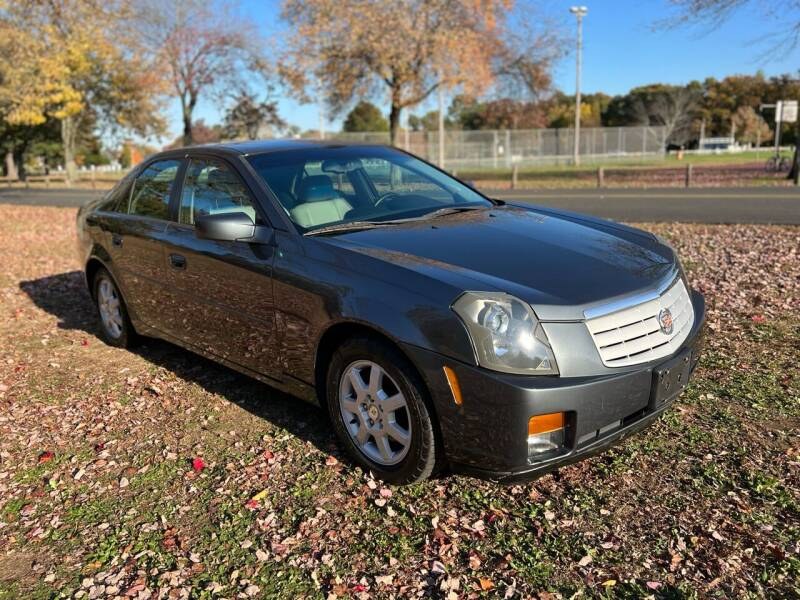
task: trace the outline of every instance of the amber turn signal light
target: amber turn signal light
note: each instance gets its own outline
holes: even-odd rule
[[[530,418],[528,428],[528,435],[531,436],[546,433],[564,428],[565,423],[564,412],[560,412],[558,413],[552,413],[535,416]]]
[[[461,406],[463,401],[462,397],[460,385],[456,375],[453,369],[445,365],[443,368],[444,373],[449,385],[455,404]]]

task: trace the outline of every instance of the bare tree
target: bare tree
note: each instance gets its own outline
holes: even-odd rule
[[[702,97],[701,89],[691,86],[671,86],[658,84],[634,89],[631,93],[631,103],[629,107],[629,115],[632,121],[644,125],[659,126],[664,128],[664,142],[681,146],[688,142],[693,134],[693,125]]]
[[[142,35],[150,47],[156,49],[168,71],[168,79],[174,94],[180,101],[183,124],[183,138],[185,146],[193,143],[193,113],[201,96],[222,94],[231,89],[239,90],[245,85],[244,74],[261,74],[265,72],[265,61],[261,58],[254,42],[257,37],[251,26],[236,14],[236,5],[200,0],[176,0],[170,3],[167,11],[162,1],[144,0],[137,22]]]
[[[691,139],[694,114],[699,105],[701,94],[696,90],[684,87],[677,87],[668,89],[654,95],[647,108],[651,124],[663,126],[665,130],[665,139],[668,143],[683,146]]]
[[[786,52],[797,47],[800,42],[800,0],[786,0],[782,2],[775,2],[771,0],[670,0],[680,11],[677,17],[668,20],[666,24],[675,25],[695,24],[699,22],[705,22],[716,26],[727,20],[732,14],[742,9],[751,8],[760,12],[764,20],[774,23],[775,29],[773,33],[768,36],[764,36],[764,41],[768,41],[770,51],[779,50],[782,46]]]

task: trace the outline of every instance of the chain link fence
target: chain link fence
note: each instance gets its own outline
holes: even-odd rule
[[[573,160],[574,144],[574,128],[556,129],[514,130],[446,130],[444,136],[444,167],[450,170],[469,168],[506,169],[516,166],[558,165],[571,164]],[[618,159],[627,160],[664,157],[666,148],[666,131],[664,127],[620,127],[616,128],[582,128],[580,134],[580,158],[583,165]],[[402,130],[399,135],[398,146],[433,163],[439,163],[439,131],[414,131]],[[325,135],[325,139],[382,144],[390,144],[389,133],[379,132],[331,132]]]

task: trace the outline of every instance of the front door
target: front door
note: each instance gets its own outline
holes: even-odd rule
[[[193,158],[188,165],[181,192],[176,222],[171,222],[167,228],[164,258],[170,292],[164,317],[168,333],[204,351],[277,379],[280,370],[278,365],[272,279],[274,247],[269,245],[207,240],[195,236],[194,220],[201,215],[243,211],[260,224],[265,224],[257,210],[249,191],[230,165],[216,158]]]

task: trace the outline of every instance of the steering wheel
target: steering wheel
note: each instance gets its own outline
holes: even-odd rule
[[[398,193],[393,191],[389,191],[380,196],[375,203],[374,208],[378,208],[386,201],[394,197],[401,197]]]

